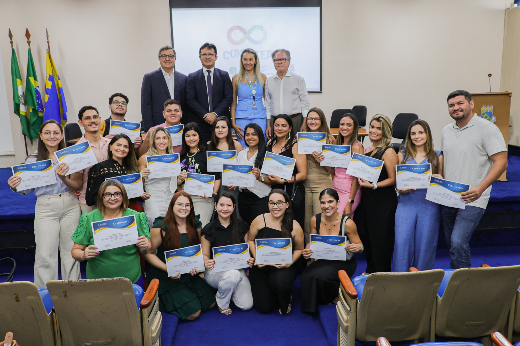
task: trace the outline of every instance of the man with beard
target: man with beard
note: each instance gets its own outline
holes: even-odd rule
[[[126,121],[125,116],[127,112],[128,102],[128,97],[121,93],[116,93],[111,95],[109,99],[109,108],[111,112],[110,117],[100,123],[100,131],[101,135],[109,139],[110,139],[115,135],[109,134],[111,125],[111,120]],[[134,148],[138,149],[142,143],[142,137],[136,137],[134,144]]]

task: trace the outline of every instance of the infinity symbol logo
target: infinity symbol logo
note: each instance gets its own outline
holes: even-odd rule
[[[235,45],[239,45],[243,43],[247,40],[254,44],[259,44],[264,43],[267,37],[267,33],[264,27],[260,25],[256,25],[252,27],[247,31],[242,26],[237,25],[230,27],[227,33],[227,37],[229,42]],[[241,39],[237,41],[232,38],[232,34],[236,29],[245,35]],[[256,40],[251,37],[251,34],[256,30],[260,30],[262,33],[262,37],[260,40]]]

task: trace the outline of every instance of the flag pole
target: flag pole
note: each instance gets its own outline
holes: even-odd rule
[[[27,42],[30,50],[30,45],[31,43],[30,39],[31,35],[27,27],[26,29],[26,33],[25,35],[27,39]],[[29,155],[28,152],[27,144],[26,140],[26,136],[24,134],[24,140],[26,152],[27,157]]]
[[[8,35],[10,39],[11,48],[13,48],[13,39],[12,41],[13,36],[10,27],[9,29],[9,35]]]
[[[49,36],[47,28],[46,27],[46,31],[47,45],[47,49],[49,53],[50,56],[50,49]]]

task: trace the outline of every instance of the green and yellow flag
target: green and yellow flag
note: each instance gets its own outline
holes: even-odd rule
[[[11,69],[13,92],[13,97],[14,113],[18,115],[20,119],[23,134],[32,140],[30,129],[30,122],[26,111],[23,88],[23,81],[22,83],[18,62],[16,53],[13,47],[12,52]]]
[[[30,47],[28,50],[28,59],[27,72],[25,96],[25,101],[28,108],[27,111],[29,115],[30,124],[31,142],[33,138],[38,138],[39,130],[43,121],[43,113],[44,113],[42,100],[32,55]]]

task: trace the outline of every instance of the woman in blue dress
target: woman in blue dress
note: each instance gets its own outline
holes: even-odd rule
[[[242,52],[240,61],[241,61],[239,73],[233,76],[232,80],[233,90],[233,102],[231,106],[231,115],[232,125],[239,141],[242,146],[245,147],[244,136],[244,128],[250,123],[256,123],[262,128],[264,135],[268,125],[266,114],[266,110],[263,103],[264,91],[264,85],[266,78],[264,74],[260,72],[260,64],[257,53],[252,48],[247,48]]]
[[[441,219],[441,210],[440,205],[426,200],[426,189],[399,189],[398,204],[395,216],[395,238],[393,260],[393,271],[398,272],[406,272],[412,266],[422,271],[434,268],[434,264]],[[443,156],[441,152],[434,150],[430,127],[425,120],[415,120],[409,127],[404,147],[398,154],[399,164],[418,164],[431,163],[432,174],[442,178]]]

